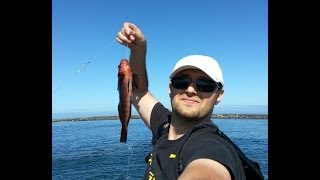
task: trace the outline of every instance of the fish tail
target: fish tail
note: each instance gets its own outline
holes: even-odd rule
[[[126,143],[127,139],[127,131],[128,133],[127,129],[128,131],[127,127],[123,126],[122,125],[121,133],[120,142],[122,143]]]

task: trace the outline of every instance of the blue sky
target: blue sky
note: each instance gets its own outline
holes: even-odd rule
[[[117,79],[118,65],[121,59],[130,57],[128,49],[115,41],[116,36],[123,23],[127,21],[134,23],[143,31],[147,39],[148,46],[147,55],[147,67],[149,78],[149,90],[166,106],[170,108],[168,92],[168,78],[177,60],[189,54],[202,54],[214,57],[219,63],[222,69],[225,83],[225,93],[224,98],[216,108],[221,109],[225,107],[253,106],[257,105],[267,107],[268,103],[268,0],[200,0],[196,1],[176,0],[147,1],[109,0],[52,0],[52,113],[99,112],[116,115],[119,98],[117,87]]]

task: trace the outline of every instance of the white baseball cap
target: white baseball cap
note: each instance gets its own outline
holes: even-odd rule
[[[219,65],[217,61],[211,57],[202,55],[189,55],[179,60],[176,64],[170,76],[170,80],[172,78],[178,73],[183,70],[188,69],[198,69],[202,71],[208,75],[211,79],[218,83],[221,83],[223,90],[224,84],[223,75]]]

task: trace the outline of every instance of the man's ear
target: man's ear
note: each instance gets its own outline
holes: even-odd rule
[[[217,97],[215,105],[217,105],[223,98],[224,94],[224,90],[221,90],[217,93],[219,93]]]

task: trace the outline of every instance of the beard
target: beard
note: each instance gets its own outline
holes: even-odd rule
[[[203,108],[200,106],[189,106],[182,103],[178,103],[178,101],[174,101],[174,99],[172,99],[171,102],[172,108],[172,112],[183,119],[190,121],[196,121],[204,119],[209,116],[211,116],[212,110],[213,112],[213,107],[211,108],[205,108],[209,106],[207,106],[204,108]]]

